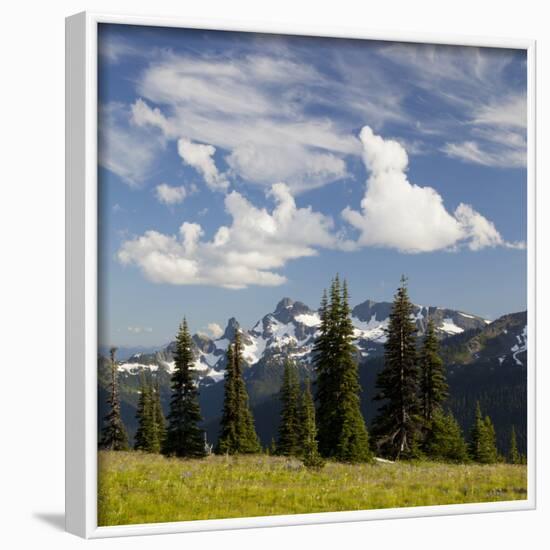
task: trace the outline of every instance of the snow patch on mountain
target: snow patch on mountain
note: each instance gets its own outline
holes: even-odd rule
[[[261,358],[265,350],[266,346],[266,342],[262,336],[254,337],[254,336],[250,339],[253,341],[249,344],[245,344],[243,347],[243,356],[246,361],[250,364],[254,364],[258,362]]]
[[[321,322],[320,317],[318,313],[313,313],[309,314],[305,313],[305,314],[296,315],[295,320],[299,323],[301,323],[309,327],[314,327],[319,326]]]
[[[116,365],[119,372],[126,372],[132,374],[137,374],[140,370],[144,369],[152,371],[157,371],[159,367],[158,365],[147,365],[135,362],[127,362]]]
[[[471,315],[461,312],[457,312],[462,316],[470,319],[475,319],[475,317]]]
[[[377,320],[375,315],[373,314],[368,322],[362,321],[355,317],[352,317],[352,323],[354,326],[354,335],[356,339],[360,338],[373,341],[379,343],[384,343],[386,340],[386,330],[390,320],[387,318],[381,321]]]
[[[456,325],[453,319],[451,318],[445,318],[442,324],[439,328],[444,332],[451,334],[459,334],[465,331],[464,330],[464,329]]]
[[[512,356],[517,365],[523,365],[522,361],[516,356],[521,353],[527,351],[527,326],[524,326],[522,332],[518,335],[516,335],[517,343],[512,346],[510,351],[512,352]]]

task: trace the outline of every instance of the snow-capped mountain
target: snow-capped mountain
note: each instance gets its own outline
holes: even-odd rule
[[[483,363],[499,366],[527,366],[527,311],[504,315],[488,325],[481,330],[464,333],[447,339],[443,350],[443,357],[446,364],[452,366],[456,364],[467,365]]]
[[[311,354],[320,322],[319,313],[301,302],[284,297],[277,305],[274,311],[265,315],[250,330],[242,329],[235,318],[229,319],[223,335],[216,340],[202,334],[193,335],[195,359],[194,367],[202,383],[208,385],[222,380],[225,369],[225,356],[227,348],[236,330],[242,330],[243,356],[249,366],[257,365],[262,361],[267,364],[280,356],[290,356],[297,362],[307,364],[311,362]],[[385,330],[388,326],[391,303],[367,300],[354,307],[352,311],[352,320],[355,331],[355,343],[361,358],[381,354],[386,337]],[[429,317],[435,322],[439,336],[443,338],[462,333],[471,329],[480,329],[486,327],[489,322],[481,317],[453,310],[429,306],[421,306],[415,305],[413,314],[420,337],[424,333]],[[131,373],[137,372],[143,368],[154,370],[161,368],[171,372],[174,367],[173,353],[175,349],[175,341],[165,348],[154,353],[139,353],[132,356],[126,361],[119,364],[119,370]]]

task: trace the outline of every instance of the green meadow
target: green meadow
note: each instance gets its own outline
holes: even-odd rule
[[[100,526],[309,513],[468,503],[520,500],[527,498],[527,469],[525,465],[497,464],[447,464],[432,462],[410,462],[362,464],[351,465],[330,462],[320,471],[309,471],[296,459],[263,455],[213,456],[200,460],[167,458],[157,453],[99,451],[98,522]]]

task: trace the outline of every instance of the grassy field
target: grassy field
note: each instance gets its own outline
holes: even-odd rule
[[[425,462],[363,465],[349,465],[329,463],[319,472],[312,472],[302,467],[299,461],[261,455],[233,457],[213,456],[201,461],[173,459],[133,452],[99,452],[99,526],[144,523],[259,516],[447,504],[516,500],[527,499],[527,467],[503,464],[493,465],[454,465]]]

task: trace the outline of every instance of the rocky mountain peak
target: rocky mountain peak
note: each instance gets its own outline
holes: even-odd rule
[[[291,298],[287,297],[285,297],[280,300],[276,306],[274,313],[276,314],[281,313],[288,309],[292,308],[293,304],[294,306],[294,302]]]
[[[391,302],[378,302],[368,299],[354,307],[352,311],[352,316],[360,320],[360,321],[369,322],[374,316],[374,320],[381,321],[387,319],[390,314],[392,306]]]
[[[233,341],[235,334],[236,331],[240,329],[240,325],[238,322],[235,317],[231,317],[228,321],[228,322],[223,335],[222,338],[227,339],[230,341]]]
[[[273,317],[284,324],[291,322],[297,315],[305,314],[313,312],[307,305],[301,302],[293,300],[287,297],[286,297],[279,301],[273,314]]]

